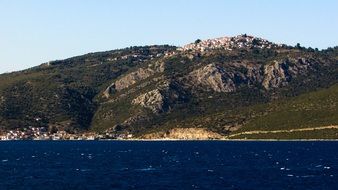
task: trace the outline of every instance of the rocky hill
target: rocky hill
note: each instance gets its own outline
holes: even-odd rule
[[[104,52],[92,53],[64,60],[52,61],[24,71],[0,75],[0,127],[2,131],[33,126],[44,126],[50,129],[67,131],[71,133],[76,133],[85,131],[120,134],[132,134],[137,137],[178,137],[187,138],[193,134],[177,134],[181,131],[188,133],[192,131],[202,131],[206,134],[195,135],[196,137],[225,136],[240,132],[253,130],[264,126],[264,130],[270,130],[308,127],[318,127],[338,124],[337,96],[338,70],[338,47],[320,51],[299,46],[293,47],[282,44],[276,44],[263,39],[247,35],[204,40],[200,40],[182,47],[157,46],[134,47]],[[330,130],[328,137],[335,138],[338,130]],[[311,132],[315,138],[319,133]],[[308,139],[312,135],[303,135]],[[247,136],[238,135],[243,139]]]

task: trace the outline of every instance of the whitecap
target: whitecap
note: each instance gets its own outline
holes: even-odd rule
[[[195,190],[195,188],[200,188],[196,185],[192,184],[192,186]]]
[[[302,176],[299,177],[305,178],[314,177],[314,175],[304,175]]]
[[[1,161],[3,162],[8,162],[8,159],[4,159],[4,160]]]
[[[286,175],[289,177],[293,177],[295,175],[289,174]]]
[[[136,169],[139,171],[152,171],[157,169],[153,168],[150,164],[150,166],[146,168]]]
[[[330,167],[328,166],[324,166],[324,169],[330,169]]]
[[[154,168],[144,168],[140,169],[136,169],[139,171],[153,171],[157,169]]]

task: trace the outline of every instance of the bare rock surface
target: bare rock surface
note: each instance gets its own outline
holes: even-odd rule
[[[222,135],[219,134],[208,130],[204,128],[175,128],[164,132],[160,132],[147,134],[142,138],[149,139],[178,139],[185,140],[183,139],[196,140],[201,140],[214,139],[218,139],[222,138]]]
[[[217,92],[232,92],[236,90],[235,85],[232,79],[233,77],[232,73],[227,73],[223,68],[219,67],[214,64],[210,64],[206,66],[196,70],[190,73],[189,78],[190,78],[192,83],[196,85],[200,85],[205,88],[210,89]]]
[[[266,89],[275,88],[286,85],[287,79],[286,69],[283,66],[283,65],[277,62],[272,63],[274,64],[266,65],[264,67],[264,79],[262,82],[262,86]]]
[[[267,90],[274,88],[277,88],[285,86],[289,83],[292,79],[301,75],[305,75],[312,67],[315,63],[305,58],[299,58],[298,60],[296,59],[280,61],[274,61],[274,63],[265,65],[263,67],[263,76],[264,78],[262,82],[262,86]]]
[[[146,69],[141,68],[136,71],[129,74],[128,74],[119,80],[118,79],[115,83],[115,88],[118,92],[119,91],[123,89],[127,88],[132,85],[139,81],[147,78],[154,74],[154,71],[150,69],[146,68]]]
[[[163,109],[164,98],[161,93],[160,90],[156,89],[155,89],[139,96],[132,101],[133,104],[136,105],[140,105],[146,108],[150,109],[155,113],[161,112]]]
[[[147,68],[145,69],[141,68],[134,72],[132,72],[130,73],[121,78],[114,83],[107,87],[103,94],[104,96],[108,98],[115,90],[118,91],[120,91],[134,84],[151,76],[155,73],[155,71],[151,69]]]

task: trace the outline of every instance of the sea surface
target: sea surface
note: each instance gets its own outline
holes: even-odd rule
[[[0,142],[0,189],[101,189],[143,189],[147,190],[160,189],[265,189],[338,189],[338,142],[255,142],[203,141],[157,141],[153,142],[139,141],[10,141],[8,142]]]

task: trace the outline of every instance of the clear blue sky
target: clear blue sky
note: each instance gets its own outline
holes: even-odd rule
[[[191,42],[198,38],[204,39],[225,36],[230,36],[245,33],[265,38],[273,42],[284,43],[294,46],[298,41],[301,45],[322,48],[338,45],[338,0],[332,0],[200,0],[0,0],[0,73],[28,68],[50,60],[61,59],[90,52],[101,51],[138,45],[164,44],[181,45]]]

